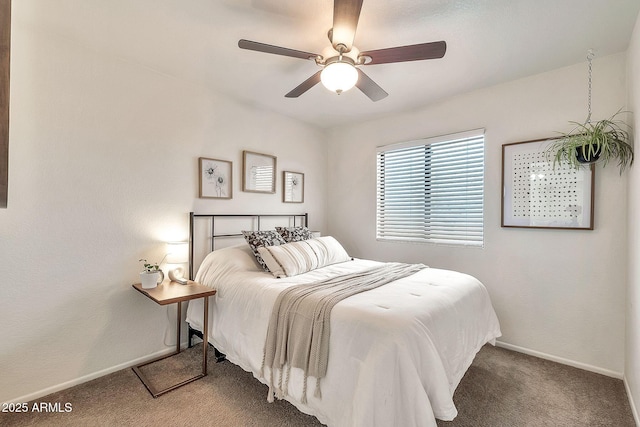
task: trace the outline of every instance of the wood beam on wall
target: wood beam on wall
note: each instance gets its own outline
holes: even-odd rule
[[[10,47],[11,25],[11,0],[0,0],[0,208],[6,208],[8,201],[8,177],[9,155],[9,108],[10,76]]]

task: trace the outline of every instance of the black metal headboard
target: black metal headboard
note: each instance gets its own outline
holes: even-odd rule
[[[296,214],[197,214],[191,211],[190,215],[189,236],[189,277],[192,281],[195,275],[194,266],[195,229],[196,221],[207,221],[209,229],[206,236],[210,241],[210,246],[209,251],[215,250],[216,239],[235,238],[243,236],[242,229],[260,230],[263,223],[268,219],[282,221],[282,225],[287,226],[303,226],[308,227],[308,213]],[[230,232],[227,227],[220,233],[216,227],[216,219],[219,222],[223,220],[233,220],[236,219],[243,219],[251,223],[251,227],[245,227]]]

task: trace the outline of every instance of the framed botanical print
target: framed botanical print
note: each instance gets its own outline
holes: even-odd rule
[[[283,171],[283,202],[288,203],[300,203],[304,202],[304,174],[299,172]]]
[[[199,160],[199,198],[232,199],[232,162],[228,161],[201,157]]]
[[[545,139],[503,144],[502,149],[502,227],[514,227],[593,230],[594,224],[594,177],[595,171],[593,165],[587,165],[576,169],[562,163],[554,163],[553,156],[548,155],[547,149],[556,140],[552,139]]]
[[[276,185],[276,177],[275,175],[277,158],[274,156],[247,151],[243,151],[243,191],[247,192],[264,193],[275,193]]]

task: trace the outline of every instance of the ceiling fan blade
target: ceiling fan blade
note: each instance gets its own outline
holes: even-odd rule
[[[441,58],[445,55],[446,49],[446,41],[439,41],[398,47],[361,52],[359,57],[371,57],[371,62],[365,61],[364,65],[369,65],[401,62]]]
[[[251,50],[261,52],[291,57],[303,59],[314,59],[319,56],[318,54],[302,51],[281,47],[243,39],[238,41],[238,46],[243,49]]]
[[[303,94],[321,81],[321,75],[322,69],[314,74],[291,91],[284,96],[290,98],[296,98]]]
[[[363,2],[363,0],[334,0],[334,6],[333,27],[331,33],[331,40],[333,47],[337,49],[338,44],[343,44],[346,48],[345,52],[350,51],[353,44],[358,23],[359,17]]]
[[[388,93],[385,91],[376,83],[361,70],[358,67],[357,69],[359,76],[356,86],[359,89],[374,102],[381,100],[388,96]]]

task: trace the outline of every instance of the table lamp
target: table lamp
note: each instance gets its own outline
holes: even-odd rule
[[[173,281],[183,284],[187,284],[187,279],[183,278],[184,272],[183,265],[188,262],[188,242],[167,242],[167,256],[166,260],[167,264],[171,264],[175,265],[174,268],[169,268],[168,277]]]

